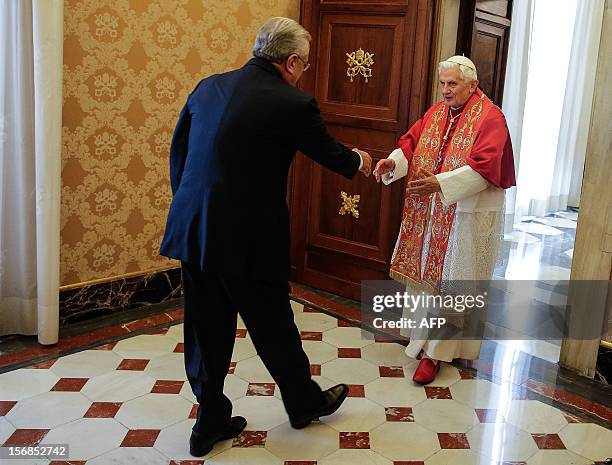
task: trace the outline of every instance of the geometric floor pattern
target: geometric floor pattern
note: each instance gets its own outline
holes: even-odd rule
[[[405,356],[403,346],[364,337],[360,329],[292,301],[304,348],[310,358],[313,377],[324,389],[343,381],[351,386],[349,397],[338,412],[300,431],[290,428],[277,388],[257,355],[245,327],[240,321],[231,366],[224,389],[234,403],[234,413],[247,417],[247,430],[235,439],[218,443],[210,454],[198,461],[188,454],[188,440],[197,406],[186,379],[183,364],[182,325],[138,336],[0,375],[0,445],[70,444],[70,461],[42,460],[5,460],[7,464],[163,465],[228,464],[282,465],[491,465],[496,464],[560,465],[601,463],[612,454],[612,431],[525,396],[507,385],[476,378],[473,372],[444,365],[435,382],[423,388],[410,380],[416,363]]]

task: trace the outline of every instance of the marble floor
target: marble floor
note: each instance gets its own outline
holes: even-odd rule
[[[597,421],[539,400],[530,390],[502,375],[484,379],[477,370],[444,365],[435,383],[423,388],[410,380],[416,363],[405,356],[403,346],[392,342],[382,342],[345,322],[293,301],[296,323],[301,331],[304,348],[310,358],[313,377],[325,388],[342,381],[351,385],[350,396],[338,412],[302,430],[290,429],[276,386],[257,355],[245,326],[239,321],[232,363],[224,388],[234,404],[234,413],[248,417],[248,429],[235,439],[219,443],[209,455],[197,461],[189,455],[187,442],[196,409],[183,369],[182,323],[163,328],[0,374],[0,445],[69,444],[70,456],[61,460],[6,460],[8,464],[167,465],[223,464],[242,465],[477,465],[522,464],[558,465],[603,463],[612,453],[612,433],[610,421]],[[503,373],[514,373],[523,367],[509,350],[496,367]],[[605,407],[604,418],[611,419],[610,409]]]

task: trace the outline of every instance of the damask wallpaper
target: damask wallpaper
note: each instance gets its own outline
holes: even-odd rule
[[[297,19],[299,15],[299,0],[65,0],[61,234],[61,276],[62,286],[134,272],[145,272],[173,263],[157,254],[171,197],[168,175],[168,150],[176,119],[188,94],[202,77],[242,66],[248,59],[257,28],[270,16],[285,16]]]

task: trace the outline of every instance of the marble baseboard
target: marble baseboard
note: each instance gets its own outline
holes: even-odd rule
[[[60,292],[60,327],[89,319],[165,302],[182,296],[182,292],[180,267],[126,278],[122,278],[108,282],[89,285]]]

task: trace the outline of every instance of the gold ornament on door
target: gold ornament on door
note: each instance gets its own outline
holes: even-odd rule
[[[358,50],[346,54],[348,58],[347,63],[349,66],[347,70],[347,76],[350,77],[350,81],[353,82],[353,78],[359,74],[361,74],[365,79],[366,84],[372,76],[372,71],[371,67],[374,63],[373,57],[374,53],[365,52],[363,49],[359,48]]]
[[[359,218],[358,204],[360,200],[360,195],[349,195],[345,192],[341,190],[340,197],[341,195],[342,204],[338,214],[342,215],[351,214],[355,218]]]

